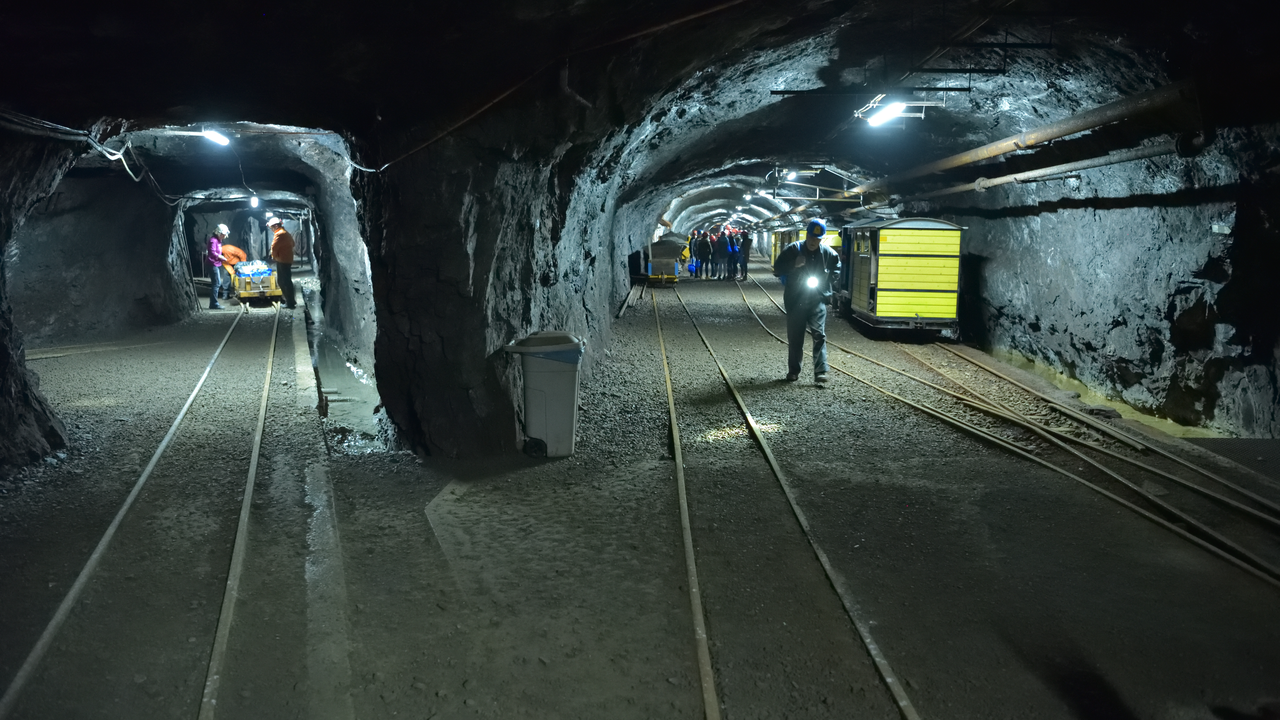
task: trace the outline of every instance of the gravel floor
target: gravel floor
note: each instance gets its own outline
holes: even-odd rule
[[[720,703],[726,718],[895,717],[893,703],[688,317],[696,318],[773,450],[837,575],[923,717],[1169,718],[1261,717],[1260,705],[1280,698],[1279,591],[1056,473],[1012,456],[840,374],[827,386],[784,382],[785,348],[759,328],[740,292],[767,325],[781,333],[782,315],[755,285],[690,280],[673,289],[652,290],[615,325],[614,342],[582,390],[577,454],[553,461],[508,456],[461,463],[377,451],[330,455],[292,360],[295,317],[284,317],[250,528],[250,548],[219,703],[221,717],[424,717],[697,718],[702,712],[653,299],[666,337],[683,443],[693,530]],[[16,717],[168,717],[193,715],[199,703],[243,486],[271,317],[257,313],[243,319],[198,401],[17,707]],[[176,414],[232,319],[213,312],[182,325],[116,341],[121,348],[34,359],[46,393],[70,426],[75,448],[64,458],[0,482],[0,676],[8,684]],[[932,348],[871,341],[835,317],[828,332],[841,345],[926,376],[914,354],[972,383],[981,376]],[[999,428],[998,424],[863,360],[833,350],[832,361],[884,387]],[[1200,505],[1185,505],[1269,553],[1277,537]],[[1214,468],[1275,498],[1275,486],[1227,463]],[[1037,410],[989,379],[986,389]],[[1010,438],[1045,451],[1028,434],[1001,430]]]

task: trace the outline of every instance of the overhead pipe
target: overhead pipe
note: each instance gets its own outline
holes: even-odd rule
[[[900,173],[865,183],[826,200],[852,197],[874,191],[882,192],[891,185],[933,173],[964,166],[1119,121],[1135,115],[1172,107],[1184,102],[1195,102],[1195,89],[1192,81],[1184,81],[1119,100],[1038,128],[999,140],[969,151],[916,167]],[[801,210],[814,204],[810,203],[794,209]]]
[[[972,182],[920,194],[905,198],[898,202],[909,202],[973,191],[981,192],[993,187],[1011,183],[1023,183],[1072,172],[1178,153],[1178,142],[1171,141],[1166,143],[1138,148],[1089,159],[993,178],[979,178]]]
[[[892,184],[967,165],[1123,120],[1132,116],[1195,101],[1194,86],[1189,80],[1177,83],[1119,100],[1038,128],[1005,138],[974,149],[861,185],[850,190],[849,194],[860,194],[875,190],[883,190]]]

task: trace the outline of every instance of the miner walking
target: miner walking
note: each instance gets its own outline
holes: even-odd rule
[[[785,286],[784,303],[787,315],[788,351],[788,368],[787,381],[795,381],[799,378],[804,348],[804,335],[807,328],[813,339],[813,359],[815,383],[825,383],[828,379],[828,370],[825,331],[825,322],[832,285],[839,266],[839,257],[835,250],[821,243],[826,231],[825,223],[819,219],[812,219],[807,226],[804,240],[791,243],[779,253],[774,265],[774,275],[782,278]]]

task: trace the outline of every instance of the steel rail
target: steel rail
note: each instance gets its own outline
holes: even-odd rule
[[[1084,439],[1035,423],[1041,428],[1064,440],[1088,447],[1114,459],[1122,461],[1165,479],[1173,482],[1269,524],[1280,527],[1280,519],[1166,471]],[[1011,422],[1034,422],[1031,418],[1020,412],[1009,412],[993,405],[991,401],[971,390],[979,400],[975,400],[920,379],[920,381],[930,385],[981,411],[998,416]],[[909,348],[900,346],[906,352],[930,369],[966,388],[965,384],[921,357]],[[904,372],[906,376],[918,379]]]
[[[223,667],[248,544],[248,527],[258,464],[268,405],[281,305],[277,304],[272,328],[258,418],[253,439],[250,461],[224,594],[207,672],[201,704],[198,716],[199,720],[214,720]]]
[[[1042,428],[1064,440],[1088,447],[1117,460],[1123,461],[1148,472],[1178,484],[1273,526],[1280,527],[1280,520],[1256,509],[1160,469],[1091,442],[1051,428]],[[1020,422],[1017,418],[986,403],[962,398],[957,399],[983,412],[997,416],[1012,422]],[[1035,422],[1030,419],[1023,416],[1026,421]]]
[[[1058,410],[1092,427],[1137,450],[1142,451],[1146,449],[1141,442],[1097,420],[1084,415],[1066,406],[1055,400],[1024,386],[1019,386],[1034,394]],[[833,346],[849,354],[857,356],[886,368],[895,372],[903,372],[840,345],[831,341],[827,341]],[[754,282],[776,307],[785,314],[785,310],[759,282],[753,278]],[[947,348],[941,344],[940,347]]]
[[[826,575],[887,688],[893,697],[904,720],[920,720],[920,716],[906,694],[904,687],[870,632],[870,625],[854,603],[842,577],[836,571],[828,556],[818,543],[805,513],[800,507],[795,492],[772,452],[763,432],[749,411],[720,360],[677,289],[672,289],[718,368],[721,376],[744,418],[748,429],[763,453],[790,506],[805,537],[820,563]]]
[[[873,385],[841,368],[831,365],[837,371],[866,384],[922,411],[958,425],[967,432],[1005,447],[1020,450],[1026,453],[1033,453],[1032,449],[1016,441],[995,434],[986,429],[959,418],[938,408],[914,402]],[[922,379],[841,347],[846,352],[927,385],[954,396],[958,399],[962,399],[960,395]],[[766,326],[750,304],[739,284],[739,289],[748,309],[765,331],[781,343],[786,344],[787,340],[779,336]]]
[[[1271,500],[1238,485],[1210,471],[1167,451],[1151,442],[1134,438],[1129,438],[1140,445],[1142,450],[1149,450],[1221,484],[1280,514],[1280,505]],[[1056,408],[1093,423],[1098,422],[1079,413],[1000,372],[945,345],[938,346],[965,360],[1048,402]]]
[[[1280,577],[1275,577],[1229,553],[1219,547],[1090,481],[1086,480],[1051,462],[1019,448],[1014,448],[1006,444],[1006,449],[1024,458],[1056,472],[1114,501],[1139,515],[1168,530],[1199,547],[1275,587],[1280,588]],[[976,426],[937,410],[933,410],[888,391],[830,362],[833,369],[902,402],[955,425],[963,430],[985,432]],[[752,309],[752,313],[765,331],[784,344],[786,340],[771,331]],[[777,306],[776,300],[760,285],[761,290]],[[1085,456],[1074,453],[1089,462],[1094,462]]]
[[[217,360],[244,313],[237,313],[235,317],[188,398],[128,495],[34,646],[11,681],[0,701],[0,720],[9,716],[26,684],[31,678],[85,588],[97,569],[124,518],[142,490],[161,457],[170,445],[189,409],[199,394]]]
[[[1092,458],[1069,446],[1055,433],[1032,422],[1020,413],[1002,402],[988,398],[961,381],[934,367],[913,353],[909,353],[919,361],[953,382],[991,406],[1006,413],[1009,420],[1040,436],[1044,440],[1088,463],[1140,495],[1150,503],[1202,533],[1274,577],[1280,581],[1280,569],[1264,560],[1235,542],[1181,510],[1162,500],[1132,481]]]
[[[704,710],[705,720],[717,720],[721,717],[709,649],[704,609],[702,601],[691,528],[682,451],[671,377],[656,297],[651,293],[660,352],[662,359],[668,406],[684,551],[691,608],[695,631],[695,639]]]

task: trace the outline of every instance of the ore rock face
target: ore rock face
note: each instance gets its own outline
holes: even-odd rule
[[[1273,220],[1280,209],[1275,174],[1260,174],[1259,165],[1274,164],[1280,126],[1222,130],[1213,146],[1193,159],[1173,155],[1090,170],[1074,177],[1036,184],[1013,184],[946,203],[937,201],[909,204],[908,212],[942,217],[966,226],[962,310],[965,336],[986,346],[1015,351],[1139,409],[1186,425],[1205,426],[1231,435],[1273,437],[1280,433],[1280,390],[1276,361],[1280,337],[1266,278],[1280,255],[1280,229]],[[1003,112],[1000,127],[1027,128],[1077,112],[1079,93],[1105,87],[1125,93],[1144,71],[1151,86],[1168,80],[1153,73],[1156,61],[1127,54],[1116,71],[1095,58],[1118,56],[1116,49],[1080,52],[1090,72],[1059,79],[1043,92],[1043,78],[1004,79],[984,84],[984,102],[998,102]],[[1116,133],[1104,128],[1064,141],[1063,145],[1099,142]],[[993,177],[1017,170],[983,167],[980,176]]]
[[[67,439],[66,430],[40,392],[38,376],[26,367],[23,338],[15,325],[5,285],[11,238],[35,205],[46,197],[72,163],[73,155],[67,148],[39,140],[16,139],[8,135],[0,135],[0,251],[0,325],[0,476],[15,467],[32,462],[53,451],[66,447]]]
[[[16,310],[19,328],[30,342],[45,346],[106,337],[121,330],[176,322],[191,313],[195,301],[184,243],[171,236],[174,213],[145,186],[123,178],[82,179],[66,177],[45,201],[39,203],[11,242],[7,252],[8,298]]]

